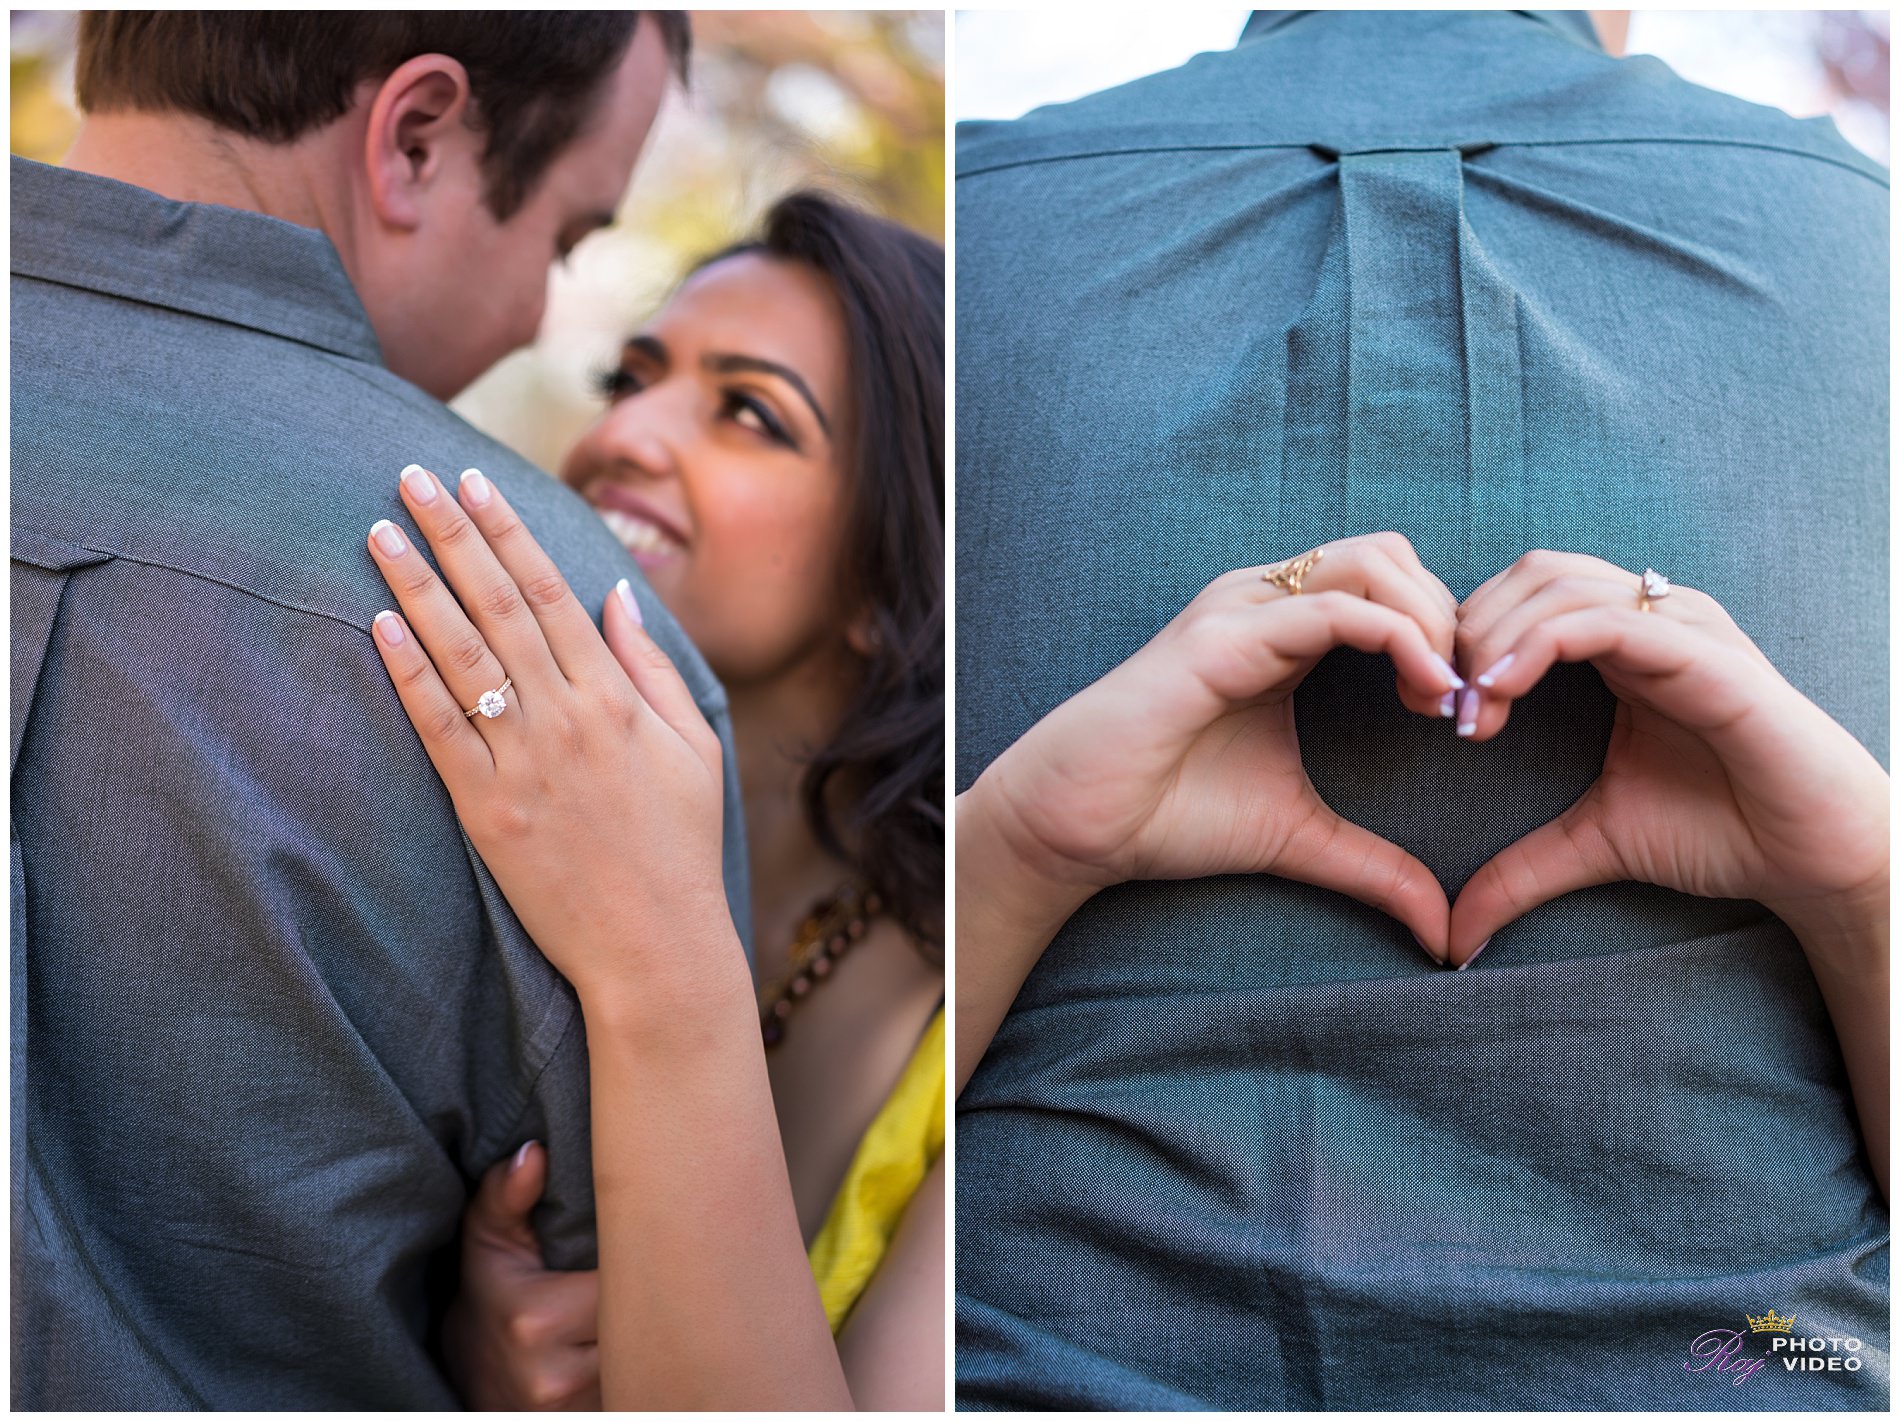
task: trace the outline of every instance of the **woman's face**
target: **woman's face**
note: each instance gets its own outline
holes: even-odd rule
[[[725,258],[691,277],[649,327],[628,341],[605,385],[611,404],[564,461],[562,477],[596,508],[643,568],[654,589],[723,680],[735,685],[766,680],[799,664],[829,641],[845,646],[845,611],[839,604],[841,531],[847,508],[845,430],[851,428],[843,313],[829,280],[806,265],[757,254]]]

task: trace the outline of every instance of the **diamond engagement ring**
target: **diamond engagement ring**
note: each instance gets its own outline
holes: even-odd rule
[[[482,693],[477,702],[476,706],[465,711],[464,716],[471,718],[479,715],[487,719],[499,717],[507,708],[505,694],[512,685],[512,677],[507,677],[499,687]]]
[[[1669,596],[1671,590],[1669,580],[1653,569],[1646,569],[1642,576],[1641,585],[1638,595],[1638,610],[1647,612],[1653,610],[1651,604]]]

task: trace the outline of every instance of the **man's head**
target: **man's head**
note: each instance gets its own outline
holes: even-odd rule
[[[682,12],[407,12],[90,12],[82,21],[76,86],[90,124],[104,116],[147,116],[204,165],[221,164],[239,184],[237,195],[219,199],[321,227],[337,247],[394,371],[444,399],[536,333],[544,303],[547,265],[612,216],[660,104],[669,66],[683,78],[691,40]]]

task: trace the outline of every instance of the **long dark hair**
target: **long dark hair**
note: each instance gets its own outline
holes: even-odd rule
[[[941,244],[822,192],[801,189],[778,200],[766,215],[761,236],[708,257],[699,268],[747,252],[802,263],[829,277],[844,311],[855,424],[845,442],[851,460],[843,593],[850,616],[864,618],[870,632],[868,662],[859,689],[829,741],[812,751],[802,785],[803,810],[819,842],[854,868],[912,937],[929,948],[940,945],[944,846],[944,254]]]

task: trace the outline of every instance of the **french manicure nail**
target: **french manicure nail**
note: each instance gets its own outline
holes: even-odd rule
[[[1443,657],[1434,653],[1433,657],[1452,689],[1461,690],[1465,688],[1466,683]]]
[[[477,508],[488,505],[492,494],[491,486],[479,469],[470,468],[464,470],[460,477],[460,487],[468,503]]]
[[[418,465],[411,464],[402,471],[400,478],[404,488],[414,502],[424,505],[432,504],[436,498],[437,486],[432,476]]]
[[[1462,971],[1469,966],[1484,949],[1491,940],[1488,938],[1481,943],[1465,961],[1465,962],[1459,965],[1457,971]]]
[[[1488,670],[1476,679],[1479,686],[1488,688],[1494,685],[1495,679],[1509,668],[1514,660],[1515,653],[1507,653]]]
[[[1412,935],[1419,948],[1436,963],[1442,965],[1442,961],[1430,949],[1423,939],[1413,931]]]
[[[1439,709],[1441,717],[1450,718],[1455,715],[1458,692],[1454,691],[1447,691],[1440,700]]]
[[[371,535],[381,552],[387,557],[392,558],[402,556],[407,550],[407,544],[400,530],[388,520],[384,518],[372,526]]]
[[[616,584],[616,590],[624,609],[636,625],[643,625],[644,621],[640,608],[627,579],[623,578]]]
[[[519,1170],[525,1163],[529,1150],[537,1142],[530,1140],[520,1146],[512,1159],[509,1169],[510,1174]]]
[[[1479,711],[1480,696],[1476,689],[1467,689],[1460,694],[1458,714],[1457,734],[1462,737],[1469,737],[1475,733]]]
[[[374,621],[376,631],[385,644],[391,647],[399,646],[406,640],[401,621],[393,611],[385,610],[378,613]]]

